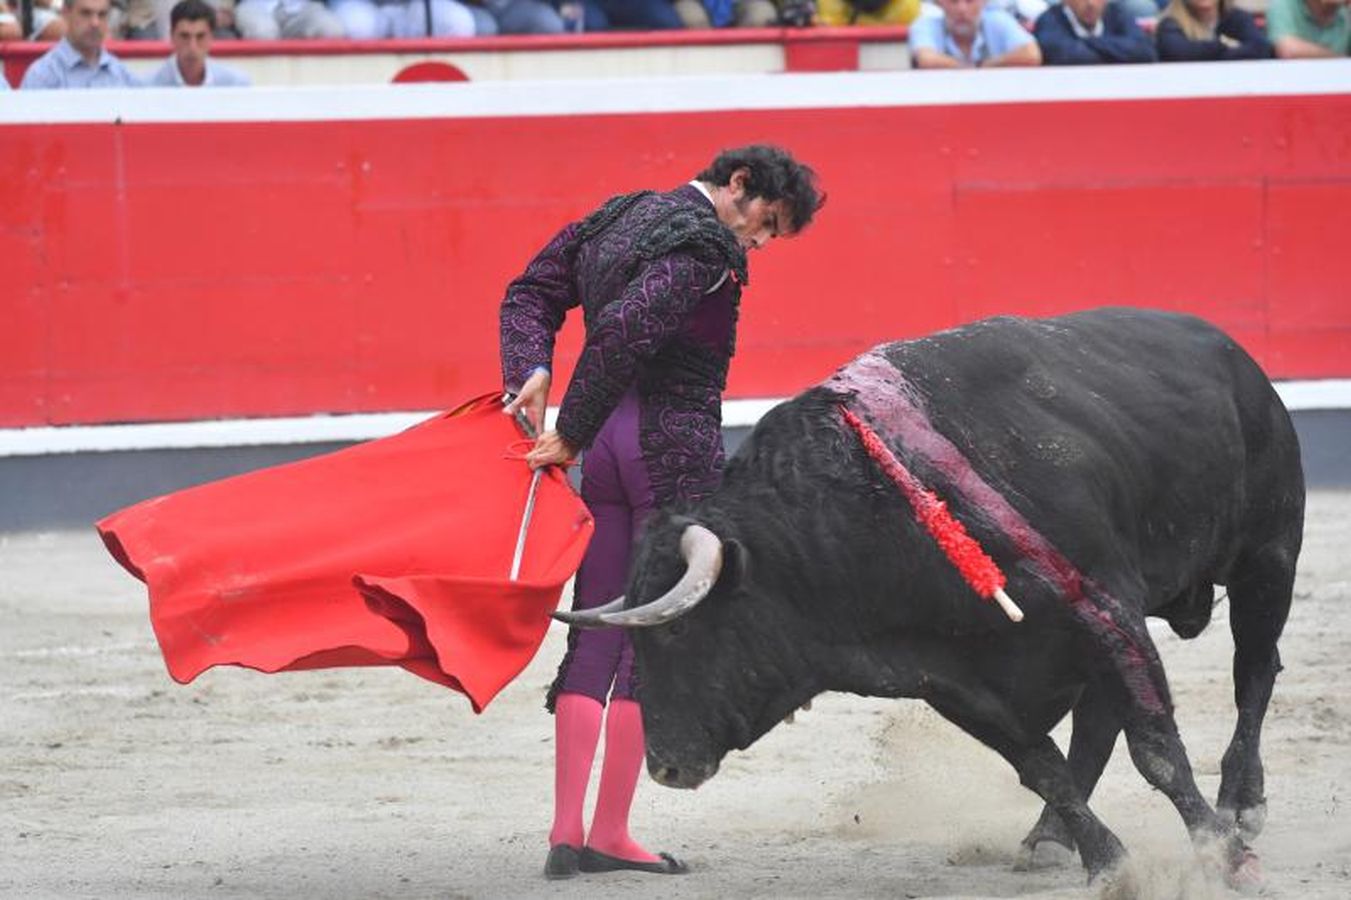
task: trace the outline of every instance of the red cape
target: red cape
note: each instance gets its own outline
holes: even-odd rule
[[[560,471],[549,468],[541,478],[518,581],[508,578],[531,476],[528,466],[508,452],[522,435],[492,394],[401,433],[322,456],[237,476],[146,501],[109,515],[96,527],[114,558],[148,586],[151,621],[171,677],[185,684],[213,665],[233,664],[266,672],[339,666],[394,665],[466,694],[477,713],[530,662],[543,639],[565,582],[576,571],[594,527],[589,513]]]

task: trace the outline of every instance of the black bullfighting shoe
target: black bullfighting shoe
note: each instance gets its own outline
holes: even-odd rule
[[[579,852],[576,847],[566,844],[558,844],[550,848],[544,868],[545,877],[550,880],[558,880],[571,878],[577,875],[579,871]]]
[[[584,847],[581,853],[579,864],[581,872],[594,873],[632,870],[657,874],[674,875],[687,874],[688,866],[666,852],[659,853],[660,861],[648,862],[623,859],[600,852],[589,847]]]

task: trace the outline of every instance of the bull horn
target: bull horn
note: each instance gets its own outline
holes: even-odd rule
[[[685,528],[680,539],[680,551],[687,568],[675,586],[662,596],[641,606],[626,610],[601,613],[595,616],[596,624],[582,623],[584,627],[616,626],[625,627],[652,627],[675,619],[689,611],[707,596],[716,582],[722,567],[722,545],[718,536],[705,527],[691,524]]]
[[[644,605],[627,610],[623,610],[624,596],[597,608],[552,613],[555,619],[583,628],[620,627],[650,627],[670,621],[686,613],[706,597],[716,582],[722,567],[722,544],[716,534],[703,526],[692,524],[683,529],[679,548],[687,567],[677,584],[664,595]]]
[[[555,611],[551,617],[567,624],[585,628],[594,628],[607,627],[606,623],[601,621],[599,617],[607,613],[619,612],[624,608],[625,597],[621,596],[601,606],[578,610],[564,611]]]
[[[696,606],[712,590],[723,567],[723,543],[707,527],[691,524],[680,535],[680,554],[685,560],[685,572],[673,588],[649,603],[600,616],[601,622],[629,628],[648,628],[680,618]]]
[[[627,627],[650,627],[663,624],[684,615],[707,596],[718,579],[723,562],[722,543],[716,534],[701,525],[691,524],[683,530],[680,542],[680,551],[687,568],[675,586],[662,596],[641,606],[622,611],[604,614],[600,618],[605,624]]]

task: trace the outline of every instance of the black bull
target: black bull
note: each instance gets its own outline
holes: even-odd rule
[[[1051,839],[1076,848],[1091,876],[1117,863],[1125,853],[1119,841],[1085,804],[1122,729],[1139,773],[1172,801],[1197,843],[1218,841],[1230,871],[1243,879],[1256,864],[1238,832],[1256,833],[1265,809],[1260,730],[1280,662],[1276,644],[1287,616],[1302,533],[1304,486],[1296,435],[1273,387],[1254,361],[1225,334],[1194,318],[1142,310],[1108,309],[1041,320],[1000,318],[877,348],[764,417],[729,463],[719,491],[691,508],[662,513],[649,526],[636,556],[626,601],[605,611],[559,616],[582,625],[619,624],[633,627],[650,772],[662,784],[692,788],[712,776],[728,750],[747,747],[820,691],[918,698],[1004,757],[1047,806],[1024,846]],[[1210,619],[1214,584],[1228,588],[1237,724],[1223,762],[1217,812],[1199,793],[1174,720],[1168,685],[1144,618],[1162,616],[1184,637],[1195,636]],[[1027,614],[1017,625],[973,592],[842,417],[842,404],[868,423],[907,469],[939,496],[1007,576],[1007,591]],[[1067,761],[1048,733],[1071,710],[1074,728]]]

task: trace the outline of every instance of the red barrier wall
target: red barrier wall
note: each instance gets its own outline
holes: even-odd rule
[[[1351,95],[1009,103],[355,121],[4,124],[0,116],[0,236],[4,325],[0,333],[0,426],[440,408],[497,385],[496,306],[505,284],[558,227],[618,190],[679,184],[725,145],[779,141],[816,166],[831,197],[817,225],[753,257],[729,392],[734,397],[781,397],[815,381],[869,345],[996,313],[1047,314],[1111,302],[1193,311],[1227,328],[1278,378],[1351,377],[1351,303],[1343,258],[1351,215]],[[565,378],[577,343],[573,321],[559,353]]]

